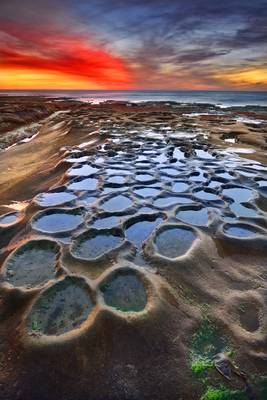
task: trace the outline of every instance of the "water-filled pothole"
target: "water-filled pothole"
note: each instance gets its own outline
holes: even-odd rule
[[[66,162],[73,163],[86,163],[84,162],[88,161],[89,157],[88,155],[84,155],[78,156],[79,155],[78,153],[76,158],[74,155],[73,153],[73,155],[65,159]]]
[[[192,202],[191,198],[187,197],[185,197],[179,196],[181,197],[175,196],[165,196],[167,197],[163,197],[156,199],[153,203],[153,205],[160,208],[168,207],[173,205],[182,204],[192,203]]]
[[[107,182],[108,184],[119,185],[125,184],[126,180],[125,176],[116,175],[109,177],[107,180]]]
[[[107,168],[105,171],[107,175],[113,176],[116,175],[124,176],[131,175],[132,173],[132,171],[128,171],[124,169],[123,170],[117,169]]]
[[[79,191],[86,191],[84,190],[91,191],[96,190],[98,182],[98,180],[94,178],[88,178],[82,179],[78,178],[78,179],[72,181],[68,186],[69,189]]]
[[[141,169],[142,170],[146,168],[149,169],[153,168],[153,166],[150,162],[146,161],[147,162],[143,161],[145,162],[137,162],[136,161],[135,166],[137,169]]]
[[[161,168],[161,170],[160,170],[162,173],[172,177],[176,177],[180,175],[181,173],[181,171],[179,171],[173,168],[169,168],[167,167],[165,168]]]
[[[257,216],[257,212],[254,208],[248,207],[238,203],[234,203],[230,205],[230,208],[233,213],[238,216],[245,217],[255,217]]]
[[[71,276],[69,276],[58,282],[44,291],[34,304],[27,321],[27,327],[29,332],[34,332],[46,335],[61,335],[75,329],[79,328],[92,312],[94,305],[89,287],[82,278]]]
[[[217,172],[216,175],[216,177],[222,178],[226,180],[233,180],[234,178],[235,177],[227,172]]]
[[[240,238],[247,238],[252,237],[260,233],[262,233],[261,232],[257,230],[257,228],[247,224],[226,224],[224,228],[224,232],[229,235],[232,236]]]
[[[65,191],[60,191],[56,192],[40,193],[35,199],[36,203],[43,207],[50,207],[59,205],[67,203],[72,201],[76,199],[76,197],[73,193]]]
[[[183,182],[174,182],[172,186],[172,191],[176,193],[183,192],[187,191],[189,187],[189,185]]]
[[[194,173],[190,175],[189,180],[193,182],[202,182],[202,183],[207,181],[207,179],[203,172],[202,171],[200,172],[194,172]]]
[[[137,182],[143,183],[147,183],[155,180],[154,176],[149,174],[143,173],[145,174],[136,174],[136,177],[135,178]]]
[[[218,201],[222,199],[216,194],[207,190],[199,190],[194,192],[195,197],[201,200],[212,201]]]
[[[163,227],[157,234],[155,240],[155,244],[159,253],[160,254],[168,258],[174,259],[185,254],[189,249],[193,243],[196,238],[196,235],[192,229],[185,227],[181,227],[172,226],[168,227]]]
[[[56,242],[49,240],[30,240],[11,253],[6,261],[3,274],[4,280],[14,286],[19,286],[32,287],[42,285],[50,280],[55,278],[57,260],[59,256],[60,248]]]
[[[138,220],[134,219],[134,222],[129,221],[129,223],[127,223],[128,227],[127,227],[125,232],[126,238],[130,241],[135,244],[136,247],[141,248],[142,243],[147,239],[155,228],[163,221],[162,217],[150,215],[149,217]]]
[[[110,198],[102,203],[101,207],[106,211],[109,212],[119,212],[124,210],[132,206],[133,203],[129,197],[122,195],[117,195],[115,196]]]
[[[91,195],[86,193],[87,194],[83,195],[80,199],[79,197],[78,204],[79,206],[83,206],[88,207],[92,205],[97,199],[98,198]]]
[[[7,225],[13,224],[17,221],[19,217],[19,213],[17,212],[12,212],[0,216],[0,225],[4,226]]]
[[[140,207],[138,211],[139,214],[149,214],[153,213],[151,214],[155,213],[155,210],[149,206],[145,206],[147,205]]]
[[[221,187],[223,183],[220,181],[215,179],[211,179],[211,180],[207,186],[208,187],[213,189],[217,189]]]
[[[134,190],[133,192],[139,196],[145,198],[150,197],[154,197],[160,194],[160,189],[155,188],[151,187],[142,187],[144,188],[139,188]]]
[[[246,177],[254,177],[255,175],[255,173],[253,172],[249,172],[245,170],[240,168],[241,169],[236,169],[235,172],[239,173],[241,176]]]
[[[232,188],[227,188],[223,189],[222,194],[232,199],[237,203],[248,202],[253,196],[253,191],[250,189],[249,189],[242,187],[230,187]]]
[[[68,172],[68,175],[71,176],[88,176],[96,173],[97,171],[98,173],[98,169],[86,164],[80,166],[71,168]]]
[[[86,260],[95,260],[110,252],[119,248],[123,244],[125,239],[123,233],[118,229],[114,228],[111,230],[104,230],[92,229],[82,234],[73,242],[72,246],[71,251],[74,256],[75,257]]]
[[[33,217],[32,224],[33,228],[39,231],[47,233],[53,233],[68,232],[73,230],[77,228],[83,221],[83,216],[80,210],[55,209],[50,209],[45,211],[40,212]]]
[[[122,217],[116,216],[99,216],[91,223],[90,224],[93,228],[100,229],[105,229],[112,228],[119,225],[122,221],[123,220]]]
[[[203,150],[199,149],[201,150],[196,150],[196,154],[198,158],[206,159],[210,160],[212,159],[216,159],[216,157],[211,154],[207,151]]]
[[[100,289],[103,294],[104,300],[107,305],[114,308],[124,312],[139,312],[143,310],[146,306],[147,302],[147,296],[145,288],[141,280],[135,272],[130,270],[121,270],[117,271],[107,278],[101,286]]]
[[[162,164],[166,162],[167,160],[168,162],[168,157],[165,157],[167,156],[163,153],[161,154],[156,157],[152,158],[152,161],[159,163],[157,164]]]
[[[184,222],[195,225],[200,225],[204,226],[208,224],[209,216],[209,210],[208,208],[192,209],[187,209],[178,211],[176,215],[176,217]]]

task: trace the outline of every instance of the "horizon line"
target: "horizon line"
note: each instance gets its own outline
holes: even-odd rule
[[[27,92],[25,91],[32,92],[44,91],[51,92],[66,92],[70,91],[85,92],[89,91],[92,92],[134,92],[132,91],[139,92],[160,92],[164,91],[173,92],[204,92],[202,91],[209,92],[250,92],[267,93],[267,89],[259,90],[246,89],[242,90],[238,89],[185,89],[170,89],[166,88],[158,89],[105,89],[47,89],[43,88],[33,89],[1,89],[0,87],[0,92]]]

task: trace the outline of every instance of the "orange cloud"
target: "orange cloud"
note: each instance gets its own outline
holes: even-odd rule
[[[38,88],[93,89],[98,89],[127,88],[131,83],[131,79],[130,72],[124,60],[112,54],[106,50],[97,48],[89,44],[85,37],[75,34],[65,34],[61,32],[54,32],[50,33],[35,31],[28,31],[25,26],[16,27],[12,24],[5,23],[0,21],[0,85],[2,89],[34,88]]]
[[[218,72],[215,76],[216,78],[225,82],[226,83],[243,88],[255,87],[259,85],[264,88],[267,87],[267,68],[256,67],[258,68],[249,68],[241,70],[236,70],[229,72],[218,74]]]

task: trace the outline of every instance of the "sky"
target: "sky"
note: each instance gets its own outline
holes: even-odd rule
[[[0,0],[0,89],[115,89],[228,90],[267,90],[267,0],[16,0]]]

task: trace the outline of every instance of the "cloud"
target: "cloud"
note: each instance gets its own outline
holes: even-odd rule
[[[6,66],[11,65],[11,60],[18,67],[22,66],[68,74],[74,73],[83,78],[96,79],[104,87],[112,86],[112,73],[114,86],[123,87],[166,87],[179,88],[187,84],[189,88],[225,88],[228,84],[224,74],[243,69],[264,69],[265,56],[267,49],[267,30],[266,25],[267,13],[266,0],[226,0],[219,2],[212,0],[123,0],[78,0],[74,2],[69,0],[1,0],[0,13],[3,22],[13,23],[12,29],[5,29],[0,36],[0,50]],[[247,88],[256,84],[254,78],[251,84],[247,81]],[[267,87],[264,80],[260,79],[262,87]]]
[[[176,58],[177,62],[182,63],[193,63],[202,61],[227,54],[228,54],[229,50],[209,50],[205,48],[201,49],[194,49],[190,51],[184,52],[179,53]]]
[[[0,49],[1,69],[26,69],[43,72],[54,72],[74,76],[96,83],[101,87],[127,87],[130,81],[129,72],[127,66],[121,58],[112,54],[105,50],[89,44],[88,38],[72,33],[68,33],[60,31],[39,31],[33,28],[13,22],[0,20],[0,30],[1,45]]]

